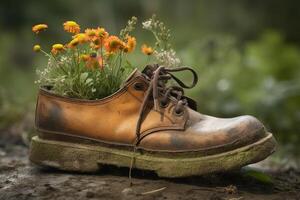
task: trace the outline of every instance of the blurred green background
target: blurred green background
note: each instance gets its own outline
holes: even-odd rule
[[[140,22],[151,17],[154,12],[171,29],[173,45],[184,65],[192,66],[198,72],[200,80],[196,88],[187,93],[197,100],[199,112],[220,117],[231,117],[243,114],[253,115],[263,121],[285,148],[297,152],[297,145],[300,141],[300,22],[300,1],[292,0],[281,1],[277,0],[233,0],[229,1],[213,0],[208,1],[200,0],[146,0],[142,1],[132,0],[96,0],[82,1],[66,0],[62,1],[56,0],[41,1],[31,0],[21,1],[9,0],[2,0],[0,4],[0,129],[4,131],[27,118],[33,119],[35,101],[37,89],[34,84],[36,67],[46,65],[47,59],[39,55],[35,55],[32,51],[33,44],[40,43],[46,50],[53,43],[62,42],[67,38],[62,29],[62,23],[67,20],[76,20],[83,28],[90,27],[104,26],[110,33],[117,33],[131,16],[137,16]],[[133,63],[138,67],[143,67],[146,59],[138,52],[142,43],[152,41],[150,33],[142,32],[140,23],[138,30],[132,34],[138,37],[138,45]],[[37,38],[31,31],[31,26],[38,23],[45,23],[49,25],[49,30]],[[26,126],[32,127],[34,121],[30,119]]]

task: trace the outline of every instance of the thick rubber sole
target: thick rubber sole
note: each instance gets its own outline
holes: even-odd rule
[[[136,152],[105,147],[97,145],[82,144],[42,139],[37,136],[32,138],[30,152],[30,160],[34,163],[43,166],[53,167],[61,170],[83,172],[97,172],[104,165],[113,165],[123,167],[130,167],[132,158],[134,154],[135,160],[134,168],[145,170],[150,170],[156,172],[161,177],[181,177],[207,174],[209,173],[222,172],[240,168],[246,165],[263,160],[275,151],[276,142],[272,134],[268,134],[267,136],[252,144],[230,151],[218,154],[206,156],[194,156],[191,158],[175,158],[171,158],[152,155],[147,155]]]

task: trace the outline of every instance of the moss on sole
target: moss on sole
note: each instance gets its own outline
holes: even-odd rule
[[[135,157],[135,162],[134,167],[139,169],[155,171],[160,177],[181,177],[226,171],[240,168],[246,165],[263,160],[275,151],[276,142],[272,134],[268,134],[268,136],[252,144],[230,151],[214,155],[194,157],[178,158],[159,157],[149,154],[146,155],[139,152],[134,152],[95,145],[90,145],[41,139],[37,136],[32,138],[30,152],[30,160],[34,163],[43,166],[49,166],[68,171],[89,172],[95,172],[101,169],[101,165],[113,165],[123,167],[129,167],[133,156]]]

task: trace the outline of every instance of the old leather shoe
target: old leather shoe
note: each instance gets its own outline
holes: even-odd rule
[[[136,168],[155,171],[159,176],[168,177],[179,177],[224,171],[242,167],[248,164],[260,161],[268,156],[274,151],[276,144],[275,140],[271,133],[267,132],[262,123],[252,116],[243,116],[225,119],[201,114],[196,111],[196,103],[191,99],[185,96],[183,89],[193,87],[197,82],[197,76],[193,69],[187,67],[173,68],[167,68],[160,66],[148,66],[141,72],[135,70],[120,89],[110,96],[97,100],[85,100],[69,98],[56,95],[51,91],[51,87],[40,88],[36,109],[36,127],[39,134],[32,139],[30,155],[30,160],[38,165],[50,166],[65,170],[89,172],[98,170],[105,164],[127,167],[132,166]],[[173,75],[179,71],[190,71],[194,77],[192,85],[187,85]],[[174,87],[168,83],[170,79],[178,83]]]

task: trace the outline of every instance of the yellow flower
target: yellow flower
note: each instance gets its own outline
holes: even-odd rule
[[[48,27],[48,25],[44,24],[38,24],[32,27],[32,31],[37,34],[42,31],[46,30]]]
[[[57,53],[63,51],[65,49],[63,44],[54,44],[52,47],[52,51],[51,49],[52,54],[56,55]]]
[[[92,42],[90,46],[94,48],[95,47],[97,47],[97,49],[100,48],[100,43],[101,43],[100,39],[97,35],[97,30],[95,29],[86,29],[85,32],[85,34],[88,39],[88,40]]]
[[[105,30],[104,28],[99,28],[99,27],[96,29],[87,29],[86,28],[85,33],[89,40],[90,41],[92,42],[91,45],[94,49],[98,49],[102,47],[100,46],[103,46],[105,40],[108,36],[108,34]]]
[[[35,52],[40,52],[41,50],[41,46],[39,45],[34,45],[33,50]]]
[[[76,34],[80,32],[80,26],[74,21],[66,21],[63,25],[65,31],[71,33]]]
[[[104,28],[102,28],[98,27],[96,30],[96,36],[100,38],[101,39],[107,38],[109,36],[108,32],[106,32]]]
[[[143,46],[142,44],[141,51],[146,55],[151,55],[153,53],[153,49],[149,46],[148,47],[145,43]]]
[[[127,36],[127,43],[126,43],[124,51],[128,53],[132,52],[135,48],[136,44],[136,38],[131,36]]]
[[[78,39],[78,41],[81,45],[82,44],[88,41],[88,38],[86,34],[82,33],[79,33],[75,35],[74,34],[73,39]]]
[[[97,32],[96,29],[89,29],[89,28],[85,30],[85,33],[87,37],[91,40],[92,40],[98,36],[96,36]]]
[[[122,41],[116,36],[109,36],[105,42],[105,50],[109,53],[113,53],[120,49],[124,47],[123,45],[124,45]]]
[[[55,44],[51,47],[54,49],[60,51],[64,49],[64,45],[62,44]]]
[[[76,47],[79,43],[79,42],[78,38],[75,38],[69,42],[68,47],[72,48]]]

